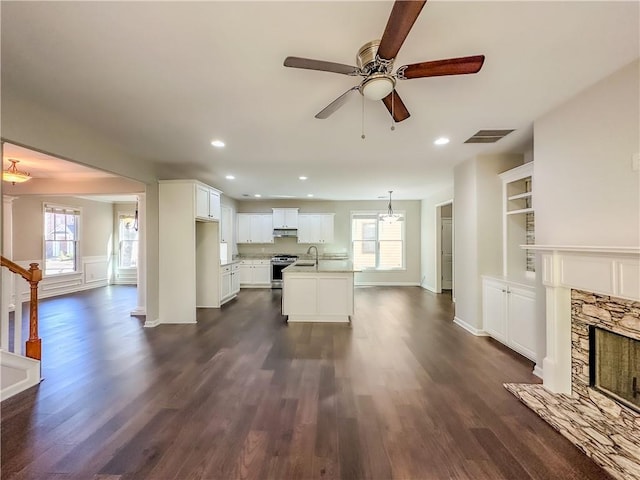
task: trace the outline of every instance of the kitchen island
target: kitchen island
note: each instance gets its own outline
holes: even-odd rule
[[[354,312],[354,270],[351,262],[344,260],[320,260],[319,263],[299,261],[283,270],[282,314],[288,316],[288,322],[349,322]]]

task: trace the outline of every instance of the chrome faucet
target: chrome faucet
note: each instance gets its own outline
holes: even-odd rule
[[[316,269],[318,266],[318,250],[316,246],[315,245],[311,245],[308,249],[306,253],[309,254],[311,253],[311,249],[315,249],[315,263]]]

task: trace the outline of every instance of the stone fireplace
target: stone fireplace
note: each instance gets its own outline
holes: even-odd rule
[[[573,247],[537,247],[542,255],[542,279],[546,292],[546,356],[543,363],[543,385],[508,384],[504,386],[615,478],[640,480],[640,399],[640,392],[634,393],[640,386],[640,357],[638,346],[640,339],[640,250],[628,248],[592,249]],[[596,361],[595,354],[604,355]]]

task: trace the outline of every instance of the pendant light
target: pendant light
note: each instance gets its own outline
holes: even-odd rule
[[[387,213],[380,214],[378,219],[386,223],[394,223],[402,219],[402,215],[393,213],[391,196],[394,191],[389,191],[389,200]]]
[[[26,182],[32,178],[29,173],[23,172],[18,170],[16,164],[19,163],[19,160],[7,159],[12,164],[7,169],[2,171],[2,179],[5,181],[10,182],[14,185],[18,183]]]

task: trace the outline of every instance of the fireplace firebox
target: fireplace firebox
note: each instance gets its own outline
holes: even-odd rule
[[[589,379],[591,387],[636,411],[640,413],[640,341],[630,337],[625,336],[591,325],[589,329]]]

